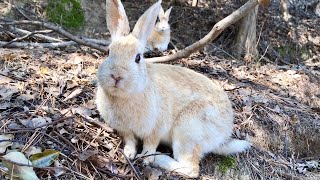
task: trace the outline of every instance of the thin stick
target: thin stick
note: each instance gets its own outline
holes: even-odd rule
[[[96,120],[90,117],[80,113],[78,114],[81,115],[83,118],[83,120],[89,123],[99,127],[103,129],[104,130],[109,133],[114,131],[113,130],[113,129],[108,126],[104,123]]]
[[[0,45],[0,47],[6,47],[8,45],[12,44],[14,42],[23,40],[33,35],[34,34],[45,34],[53,32],[52,30],[44,30],[42,31],[38,31],[30,32],[27,34],[23,36],[19,37],[18,37],[6,43],[7,44]]]
[[[68,140],[59,133],[53,130],[52,133],[62,139],[62,140],[73,148],[73,150],[77,150],[77,148]]]
[[[63,40],[58,39],[48,36],[40,34],[35,34],[31,36],[44,40],[45,40],[49,42],[63,42]],[[9,26],[10,31],[14,31],[13,32],[21,35],[25,35],[31,32],[23,29],[22,29],[11,26]]]
[[[39,21],[35,21],[25,20],[18,21],[10,20],[4,18],[0,18],[3,22],[0,22],[0,25],[36,25],[47,28],[48,29],[54,30],[56,32],[82,45],[83,45],[99,50],[103,52],[108,52],[108,47],[103,46],[93,43],[90,42],[84,39],[77,37],[66,31],[61,28],[61,27],[53,25],[54,24]]]
[[[71,117],[64,117],[53,121],[49,123],[43,124],[39,126],[31,128],[10,128],[8,129],[15,130],[33,130],[47,126],[56,124],[63,121],[74,118],[74,116],[69,116]]]
[[[1,132],[1,134],[10,134],[21,133],[34,132],[37,130],[18,130],[16,131],[11,131],[5,132]],[[63,147],[67,146],[66,145],[62,143],[48,134],[44,132],[39,131],[41,132],[38,133],[42,134],[50,139],[54,141]],[[72,149],[67,148],[70,150]]]
[[[8,48],[26,48],[30,47],[39,48],[48,48],[53,49],[58,48],[62,48],[70,46],[75,46],[79,44],[73,41],[66,41],[66,42],[48,43],[41,43],[23,42],[14,42],[8,45],[5,46]],[[2,46],[9,42],[1,41],[0,42],[0,46]]]
[[[123,155],[131,168],[133,171],[135,175],[138,180],[142,180],[140,176],[141,176],[136,170],[135,168],[129,159],[122,151],[123,150],[118,151],[122,153],[120,154],[124,154]]]

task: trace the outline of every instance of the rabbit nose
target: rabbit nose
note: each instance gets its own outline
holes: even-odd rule
[[[112,74],[111,73],[111,77],[115,80],[115,86],[118,84],[121,79],[124,79],[120,76],[116,76]]]

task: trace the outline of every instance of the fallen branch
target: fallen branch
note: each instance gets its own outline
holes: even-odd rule
[[[45,34],[50,33],[53,31],[51,30],[45,30],[41,31],[38,31],[30,32],[20,37],[18,37],[2,45],[0,45],[0,47],[5,47],[15,42],[23,40],[35,34]]]
[[[60,39],[55,38],[41,34],[34,34],[33,37],[38,38],[42,40],[44,40],[48,42],[67,42]],[[106,40],[94,39],[82,37],[81,38],[89,42],[105,46],[108,46],[110,44],[110,40]],[[29,31],[14,27],[10,26],[12,27],[9,27],[11,31],[18,34],[23,35],[30,33],[30,31]]]
[[[9,20],[4,18],[0,18],[1,22],[0,21],[0,25],[4,25],[8,26],[15,25],[37,25],[54,31],[66,37],[67,38],[80,44],[83,45],[99,50],[103,52],[107,52],[108,51],[108,47],[97,44],[91,42],[86,39],[79,38],[64,30],[60,27],[53,25],[54,24],[38,21],[23,20],[19,21]]]
[[[60,123],[69,119],[73,119],[74,117],[75,116],[71,116],[69,117],[65,117],[52,121],[53,122],[43,124],[36,127],[24,128],[8,128],[11,130],[33,130],[47,126],[54,125],[58,123]]]
[[[79,44],[73,41],[65,41],[67,42],[51,43],[42,43],[24,42],[14,42],[6,46],[6,47],[11,48],[26,48],[30,47],[39,48],[48,48],[52,49],[57,48],[62,48],[64,47],[77,45]],[[0,46],[2,46],[8,43],[9,42],[1,41],[0,42]]]
[[[210,32],[204,37],[198,41],[176,53],[176,54],[169,55],[167,56],[150,58],[146,59],[146,61],[151,62],[164,62],[176,60],[182,58],[186,58],[196,51],[201,49],[214,40],[221,32],[232,24],[233,24],[243,17],[247,15],[251,10],[259,4],[258,0],[250,0],[234,12],[217,23],[214,26]]]
[[[35,34],[31,36],[34,36],[32,37],[38,38],[44,40],[48,42],[63,42],[63,40],[58,39],[48,36],[40,34]],[[31,32],[26,30],[25,30],[11,26],[9,27],[10,31],[11,31],[20,35],[25,35]]]

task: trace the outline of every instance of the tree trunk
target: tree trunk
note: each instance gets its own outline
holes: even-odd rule
[[[244,54],[244,57],[245,61],[249,62],[257,58],[259,53],[257,49],[256,25],[258,9],[258,6],[257,6],[253,9],[252,9],[250,13],[239,21],[238,26],[238,30],[236,38],[234,41],[235,52],[233,53],[235,54],[237,58],[241,58]]]

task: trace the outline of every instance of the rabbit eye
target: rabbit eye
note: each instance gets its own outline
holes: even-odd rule
[[[141,58],[139,53],[138,55],[137,53],[135,60],[136,63],[139,63]]]

